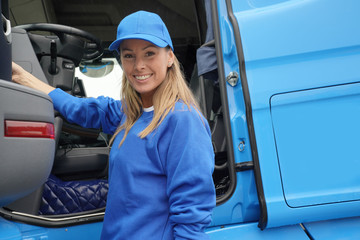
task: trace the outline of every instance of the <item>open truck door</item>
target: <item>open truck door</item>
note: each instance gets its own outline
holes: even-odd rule
[[[311,230],[325,228],[320,224],[302,224],[317,221],[346,218],[355,225],[359,223],[360,195],[360,160],[360,150],[358,146],[358,140],[360,133],[360,73],[359,69],[360,55],[360,32],[358,12],[360,5],[358,1],[271,1],[253,1],[219,0],[211,4],[217,8],[219,35],[217,42],[221,44],[217,54],[222,60],[224,80],[227,79],[226,89],[234,149],[242,143],[251,147],[251,162],[253,163],[260,209],[258,228],[263,229],[298,224],[311,236]],[[235,161],[250,160],[240,151],[235,151]],[[242,122],[245,114],[247,127],[245,131],[239,131]]]

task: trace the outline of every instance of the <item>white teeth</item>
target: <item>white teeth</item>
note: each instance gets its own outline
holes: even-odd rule
[[[148,74],[150,75],[135,76],[135,78],[139,80],[143,80],[148,78],[152,75]]]

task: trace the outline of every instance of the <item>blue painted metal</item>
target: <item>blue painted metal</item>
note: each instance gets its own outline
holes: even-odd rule
[[[293,208],[325,204],[356,201],[360,199],[359,171],[360,167],[360,149],[356,140],[360,134],[360,83],[356,83],[274,95],[271,99],[271,114],[273,123],[282,183],[285,200],[288,206]],[[353,211],[353,207],[345,207],[337,216],[345,215],[359,215]]]
[[[4,219],[0,217],[0,239],[13,240],[18,240],[22,239],[21,237],[21,233],[19,229],[15,224]]]
[[[360,190],[356,185],[359,181],[355,173],[359,164],[354,157],[358,152],[354,146],[357,140],[356,135],[360,130],[356,103],[358,97],[348,89],[344,94],[340,92],[345,89],[337,85],[356,83],[360,81],[360,74],[358,64],[360,60],[360,29],[358,13],[360,2],[355,0],[345,2],[341,1],[311,0],[272,1],[257,0],[253,1],[232,1],[232,6],[239,25],[245,61],[246,74],[249,87],[262,182],[266,201],[268,218],[267,227],[273,227],[296,223],[359,215],[352,210],[360,208],[359,198]],[[226,71],[237,69],[233,40],[229,39],[223,43],[224,53],[224,63]],[[230,106],[232,110],[232,128],[237,122],[233,119],[241,108],[242,96],[236,87],[228,90]],[[312,89],[318,89],[324,94],[334,95],[332,100],[320,100],[315,97],[313,103],[300,106],[302,100],[293,92],[302,91],[300,97],[306,98],[319,92]],[[317,120],[314,114],[310,116],[318,128],[322,127],[321,134],[327,133],[319,137],[318,129],[309,122],[291,118],[297,110],[304,114],[317,113]],[[222,39],[228,38],[232,33],[227,20],[221,20],[224,27]],[[341,141],[340,150],[332,145],[320,141],[330,142],[331,130],[335,142]],[[291,121],[295,121],[297,129],[291,134]],[[345,117],[341,119],[341,114],[355,119],[348,121]],[[353,165],[356,169],[344,169]],[[335,185],[335,179],[343,178]],[[300,171],[304,174],[310,174],[308,179]],[[237,137],[241,133],[232,133]],[[318,144],[319,148],[310,145]],[[343,101],[344,97],[351,100]],[[316,113],[316,108],[322,109]],[[320,121],[327,121],[326,125]]]
[[[249,171],[245,172],[238,172],[236,176],[237,177],[236,188],[231,198],[221,205],[215,208],[213,214],[213,221],[212,226],[226,224],[256,221],[259,217],[259,208],[253,171]],[[238,83],[234,88],[227,83],[228,100],[233,141],[234,154],[236,163],[251,161],[252,160],[250,143],[249,139],[245,114],[245,107],[241,83]],[[218,12],[223,55],[223,63],[225,71],[225,76],[221,76],[225,79],[228,74],[233,71],[240,73],[233,30],[228,18],[227,10],[225,1],[218,1]],[[238,151],[238,144],[243,141],[245,143],[245,147],[244,151]]]
[[[223,204],[218,206],[213,210],[212,220],[211,226],[220,226],[224,224],[239,223],[257,221],[259,217],[259,208],[257,199],[254,175],[252,171],[247,171],[245,172],[237,173],[237,185],[236,189],[232,197],[227,201]]]
[[[304,224],[305,227],[314,239],[319,240],[339,239],[344,240],[351,240],[360,239],[360,217],[350,218],[323,221],[319,222],[309,223]]]
[[[29,240],[52,240],[77,239],[96,240],[100,239],[100,237],[102,226],[102,222],[95,223],[91,223],[69,227],[57,228],[48,228],[35,226],[22,223],[12,222],[6,220],[0,217],[0,239],[13,240],[20,240],[24,239]]]
[[[240,239],[263,240],[290,240],[288,239],[295,240],[308,240],[306,233],[302,229],[300,225],[294,225],[276,228],[266,229],[262,231],[257,227],[257,223],[246,223],[239,225],[231,225],[219,227],[215,227],[207,230],[207,232],[210,237],[210,239],[215,240],[229,240]]]

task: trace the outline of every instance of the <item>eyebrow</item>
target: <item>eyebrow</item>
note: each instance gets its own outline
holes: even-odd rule
[[[148,48],[152,47],[156,48],[157,47],[153,44],[149,44],[149,45],[142,49],[143,50],[147,49]]]
[[[146,50],[147,48],[154,47],[156,48],[157,47],[153,44],[149,44],[149,45],[143,48],[142,50]],[[124,47],[126,48],[119,49],[122,51],[131,51],[131,52],[134,50]]]

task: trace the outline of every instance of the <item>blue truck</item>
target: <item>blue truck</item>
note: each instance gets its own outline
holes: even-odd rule
[[[117,56],[106,49],[114,38],[117,24],[125,15],[140,9],[157,12],[167,24],[174,43],[175,53],[183,66],[186,77],[211,127],[215,157],[214,184],[217,196],[217,205],[213,212],[213,221],[206,231],[212,240],[253,239],[360,239],[360,149],[358,141],[360,134],[360,2],[355,0],[219,0],[154,1],[136,0],[109,1],[1,0],[0,65],[0,239],[14,240],[23,239],[99,239],[106,205],[107,179],[108,136],[99,129],[85,129],[69,123],[53,110],[51,99],[44,94],[11,82],[11,61],[16,62],[45,82],[80,97],[90,97],[85,76],[101,86],[105,78],[112,78],[111,72],[118,67]]]

